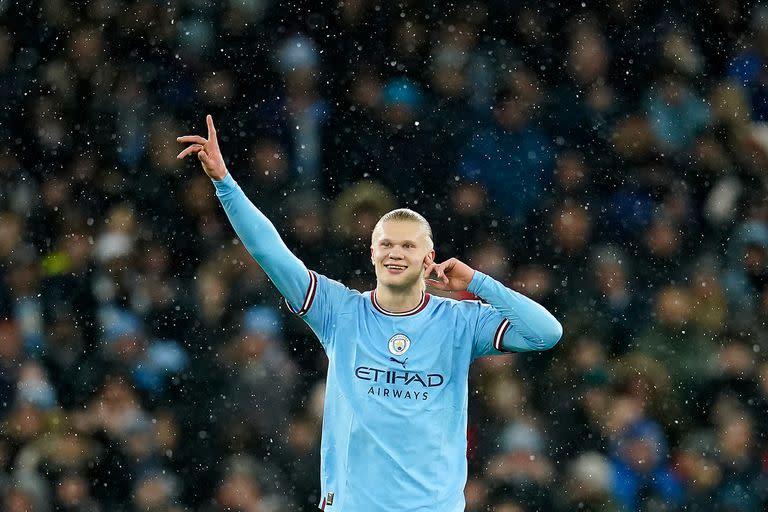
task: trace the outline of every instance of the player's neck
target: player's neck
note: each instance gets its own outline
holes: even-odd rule
[[[417,307],[421,303],[424,291],[422,287],[416,286],[409,289],[394,289],[390,287],[384,286],[379,283],[375,291],[376,295],[376,301],[380,307],[389,312],[396,313],[409,311]]]

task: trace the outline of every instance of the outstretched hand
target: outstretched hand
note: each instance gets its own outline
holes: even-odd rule
[[[213,120],[211,115],[207,115],[206,120],[208,131],[208,138],[206,139],[197,135],[189,135],[177,137],[177,142],[191,144],[177,155],[177,159],[182,159],[191,154],[196,154],[201,163],[206,174],[211,178],[218,181],[223,179],[227,175],[227,170],[221,153],[219,147]]]
[[[424,276],[426,284],[434,288],[446,291],[466,291],[476,271],[456,258],[451,258],[440,264],[433,262],[435,261],[428,257],[425,261],[427,266],[424,272]],[[431,277],[433,271],[436,275],[436,279]]]

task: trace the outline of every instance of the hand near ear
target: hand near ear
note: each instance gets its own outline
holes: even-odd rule
[[[426,284],[434,288],[446,291],[466,291],[469,285],[476,271],[456,258],[451,258],[442,263],[436,263],[428,256],[425,260],[426,268],[424,271],[424,276]],[[434,272],[436,278],[431,277]]]

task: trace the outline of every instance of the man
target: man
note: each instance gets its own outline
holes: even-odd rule
[[[362,294],[305,268],[304,264],[289,251],[268,219],[249,201],[225,167],[211,116],[207,116],[208,136],[179,136],[178,142],[191,144],[178,155],[179,159],[196,153],[241,241],[283,295],[290,309],[302,317],[317,335],[329,358],[321,453],[321,510],[352,512],[458,512],[464,510],[463,490],[467,475],[466,440],[469,364],[479,356],[552,348],[563,334],[561,325],[545,308],[454,258],[436,264],[431,229],[423,216],[405,208],[385,214],[372,231],[371,259],[377,278],[376,289]],[[441,290],[468,290],[488,302],[460,301],[428,295],[425,284]]]

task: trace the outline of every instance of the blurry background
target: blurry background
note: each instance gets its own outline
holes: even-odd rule
[[[438,261],[454,255],[546,305],[564,324],[566,336],[554,351],[477,361],[470,380],[468,511],[762,511],[768,504],[768,188],[768,7],[739,0],[556,2],[484,0],[447,4],[418,1],[126,0],[0,0],[0,507],[3,511],[258,512],[313,509],[318,500],[320,424],[326,358],[308,328],[281,308],[276,292],[236,239],[198,162],[176,162],[176,135],[205,132],[204,114],[214,114],[228,168],[309,267],[363,291],[375,285],[368,254],[371,228],[381,213],[407,205],[423,213],[434,226]]]

